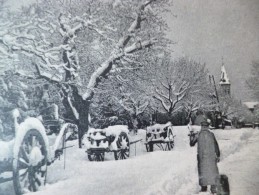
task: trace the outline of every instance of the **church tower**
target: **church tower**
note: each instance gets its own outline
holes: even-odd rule
[[[225,94],[230,96],[230,88],[231,86],[230,81],[227,74],[224,64],[223,62],[222,64],[221,71],[221,75],[219,84],[220,86],[223,90]]]

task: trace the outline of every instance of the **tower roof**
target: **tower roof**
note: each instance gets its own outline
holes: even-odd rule
[[[219,84],[230,84],[230,81],[227,74],[224,64],[222,64],[221,69],[221,75]]]

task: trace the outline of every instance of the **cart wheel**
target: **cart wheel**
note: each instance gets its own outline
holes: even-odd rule
[[[93,154],[88,154],[88,157],[89,161],[104,161],[104,153],[91,153]]]
[[[148,138],[151,137],[151,133],[147,133],[146,136],[146,145],[145,143],[147,152],[153,152],[153,144],[148,142]]]
[[[20,145],[18,154],[14,154],[13,165],[13,181],[16,194],[20,195],[27,192],[33,192],[37,191],[40,187],[45,185],[47,172],[47,153],[46,144],[40,132],[35,129],[31,129],[25,134]]]
[[[151,143],[146,143],[145,146],[146,144],[146,148],[147,152],[153,152],[153,144]]]
[[[149,143],[147,143],[145,144],[146,148],[146,151],[149,152],[150,152],[150,148]]]
[[[118,149],[117,151],[114,151],[114,156],[115,160],[125,159],[129,158],[130,150],[130,145],[128,137],[126,133],[125,132],[121,132],[117,141],[117,145]]]
[[[170,129],[169,127],[168,134],[167,135],[169,140],[167,144],[166,145],[165,150],[170,150],[174,148],[174,137],[172,131],[171,127]]]

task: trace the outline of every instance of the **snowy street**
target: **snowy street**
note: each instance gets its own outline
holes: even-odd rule
[[[259,173],[259,163],[258,165],[259,155],[258,151],[259,145],[259,134],[258,130],[254,132],[252,137],[248,138],[245,145],[238,151],[235,154],[231,155],[226,159],[219,165],[221,172],[227,173],[230,179],[230,185],[235,186],[231,189],[233,194],[241,195],[246,194],[256,195],[259,191],[259,181],[258,177]]]
[[[196,147],[189,147],[188,130],[186,127],[174,127],[174,133],[176,134],[175,143],[175,148],[171,151],[162,151],[157,149],[152,153],[147,153],[143,143],[139,142],[136,145],[136,157],[135,154],[135,145],[131,145],[131,155],[130,159],[126,160],[115,161],[112,153],[106,153],[105,162],[89,162],[83,149],[77,149],[77,143],[68,143],[69,146],[75,144],[75,147],[67,149],[65,171],[64,168],[64,163],[63,159],[64,155],[57,161],[48,168],[47,184],[41,191],[28,194],[35,195],[56,194],[63,195],[78,194],[76,195],[95,194],[110,194],[114,195],[119,194],[170,194],[183,195],[198,194],[199,191],[197,169],[196,152]],[[259,146],[259,133],[258,129],[239,129],[237,130],[215,130],[214,132],[218,140],[222,155],[219,167],[220,173],[226,174],[229,178],[231,194],[236,195],[244,195],[242,194],[256,195],[259,190],[259,180],[256,178],[259,173],[259,155],[256,151]],[[13,195],[11,182],[0,185],[0,195],[7,189],[10,193],[4,195]],[[131,139],[145,138],[145,131],[140,130],[137,136],[131,136]]]

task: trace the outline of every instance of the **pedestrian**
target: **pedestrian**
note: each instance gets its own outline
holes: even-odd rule
[[[220,152],[217,141],[213,133],[209,131],[209,123],[208,119],[204,117],[204,118],[201,123],[201,131],[198,133],[190,133],[190,146],[194,146],[197,142],[197,154],[198,166],[199,184],[201,187],[201,192],[206,192],[207,190],[207,186],[209,186],[210,184],[211,193],[216,195],[217,191],[217,181],[219,177],[219,173],[217,165],[220,159]]]

